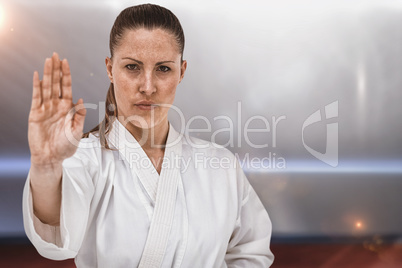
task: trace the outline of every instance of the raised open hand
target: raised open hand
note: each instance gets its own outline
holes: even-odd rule
[[[65,159],[73,155],[77,149],[77,145],[73,141],[79,141],[82,135],[86,111],[83,105],[83,100],[81,99],[74,105],[72,100],[71,75],[69,65],[66,59],[60,61],[59,56],[55,52],[51,58],[47,58],[45,62],[43,80],[40,82],[38,72],[34,72],[33,81],[33,94],[28,127],[28,138],[31,155],[31,163],[40,166],[59,164]]]

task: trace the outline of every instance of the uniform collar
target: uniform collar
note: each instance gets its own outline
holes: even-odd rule
[[[182,151],[182,135],[177,132],[169,122],[169,127],[167,141],[163,159],[162,168],[160,175],[157,172],[152,163],[138,142],[124,126],[116,119],[112,124],[112,128],[108,135],[108,141],[113,147],[119,151],[119,156],[123,158],[128,164],[133,175],[136,175],[141,183],[144,187],[153,204],[155,204],[157,197],[157,192],[161,191],[164,192],[166,187],[171,190],[160,194],[160,198],[168,194],[168,195],[175,194],[180,176],[180,167]],[[161,188],[158,187],[159,181],[163,181]]]
[[[140,144],[133,136],[122,124],[119,120],[115,119],[111,125],[111,129],[107,137],[108,141],[113,147],[114,149],[121,150],[125,150],[128,148],[134,149],[138,149],[142,148]],[[176,131],[170,122],[168,122],[169,126],[168,131],[168,135],[166,143],[166,148],[170,148],[178,145],[181,141],[183,134]]]

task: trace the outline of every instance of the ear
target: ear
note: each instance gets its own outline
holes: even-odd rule
[[[187,61],[185,60],[184,59],[181,65],[181,70],[179,83],[181,82],[184,77],[185,72],[187,67]]]
[[[105,61],[107,73],[109,78],[110,82],[113,83],[112,66],[112,59],[111,59],[108,57],[106,57]]]

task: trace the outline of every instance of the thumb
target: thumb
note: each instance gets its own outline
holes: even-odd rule
[[[72,122],[72,126],[73,130],[75,133],[76,134],[82,135],[86,113],[87,112],[82,98],[80,98],[74,106],[74,117]]]

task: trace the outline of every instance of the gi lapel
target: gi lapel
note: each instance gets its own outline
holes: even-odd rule
[[[131,171],[138,177],[145,190],[152,201],[153,204],[155,204],[156,198],[156,194],[159,176],[151,161],[143,150],[141,146],[137,141],[125,127],[116,119],[113,123],[112,129],[109,135],[109,138],[113,145],[120,151],[120,155],[129,163]]]
[[[120,153],[130,165],[132,172],[135,172],[150,198],[154,204],[153,213],[148,212],[152,217],[148,236],[139,266],[140,268],[157,267],[161,266],[165,253],[173,220],[176,203],[178,187],[181,180],[180,167],[182,152],[182,146],[181,135],[174,130],[173,126],[169,123],[169,130],[160,177],[146,154],[142,149],[140,145],[118,120],[115,120],[111,131],[109,135],[109,139],[114,146],[119,149]],[[148,160],[150,164],[143,164]]]
[[[151,267],[159,268],[161,266],[165,253],[173,220],[176,203],[176,198],[178,189],[178,185],[181,179],[180,170],[180,164],[182,153],[182,144],[180,135],[173,128],[171,124],[169,124],[169,132],[164,155],[164,159],[162,165],[162,169],[157,188],[155,207],[145,248],[139,266],[140,268]]]

